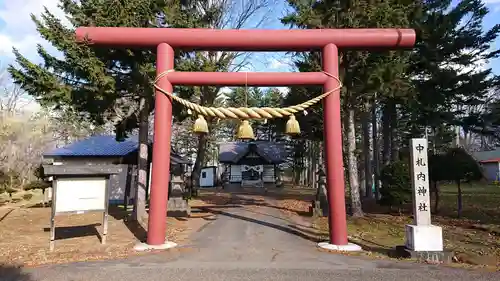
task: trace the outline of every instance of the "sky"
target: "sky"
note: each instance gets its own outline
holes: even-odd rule
[[[38,15],[42,12],[44,6],[57,16],[64,19],[64,15],[57,7],[59,0],[0,0],[0,69],[6,66],[13,61],[12,52],[12,47],[18,48],[23,55],[35,62],[41,62],[36,52],[36,44],[39,43],[46,47],[51,53],[57,51],[48,43],[39,37],[34,25],[30,18],[31,13]],[[253,56],[251,65],[246,71],[290,71],[290,59],[281,54],[271,53],[261,53]],[[287,7],[284,0],[275,0],[276,2],[271,11],[270,18],[259,27],[273,29],[288,28],[281,25],[275,11],[279,11],[278,16],[284,14]],[[491,13],[486,18],[484,24],[484,28],[491,28],[494,24],[499,22],[500,14],[500,0],[483,0],[490,9]],[[490,67],[492,67],[495,73],[500,74],[500,59],[495,61],[488,62]],[[500,39],[498,39],[495,44],[494,48],[500,48]]]

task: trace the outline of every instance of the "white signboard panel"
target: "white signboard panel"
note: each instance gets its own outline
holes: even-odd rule
[[[93,211],[105,210],[106,206],[106,185],[107,179],[103,177],[104,178],[58,178],[56,182],[55,197],[56,197],[55,204],[55,213],[64,212]]]

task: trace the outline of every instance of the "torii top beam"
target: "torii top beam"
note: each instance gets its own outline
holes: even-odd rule
[[[155,47],[161,43],[166,43],[175,48],[194,50],[259,51],[306,51],[320,49],[328,44],[332,43],[341,48],[356,48],[360,49],[381,48],[389,49],[411,47],[415,44],[416,37],[414,29],[389,28],[385,29],[315,29],[303,30],[299,29],[289,30],[244,30],[226,29],[222,30],[210,29],[157,28],[98,27],[80,27],[76,29],[77,41],[84,41],[86,37],[92,44],[122,47]]]

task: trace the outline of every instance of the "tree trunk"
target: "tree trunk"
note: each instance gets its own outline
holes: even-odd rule
[[[360,217],[364,216],[360,199],[359,182],[358,168],[356,154],[356,140],[355,113],[354,109],[348,109],[347,128],[347,141],[348,163],[348,169],[351,203],[351,212],[354,217]]]
[[[380,171],[380,163],[379,159],[380,155],[380,148],[378,140],[378,134],[377,105],[374,99],[371,110],[372,111],[371,115],[372,119],[372,134],[373,156],[373,169],[375,185],[375,197],[378,201],[380,198],[380,191],[379,193],[380,185],[379,177]]]
[[[313,141],[313,146],[312,163],[312,186],[315,190],[317,187],[317,176],[316,176],[318,169],[318,161],[320,161],[319,149],[318,145],[318,141]]]
[[[312,186],[312,173],[313,175],[312,168],[312,161],[313,149],[311,144],[312,144],[310,140],[308,140],[307,143],[307,148],[308,146],[307,153],[307,158],[306,156],[307,163],[306,170],[305,168],[306,177],[305,186],[311,188]]]
[[[46,188],[42,188],[42,204],[44,208],[46,205],[46,198],[45,194]]]
[[[390,104],[390,130],[391,140],[390,138],[391,144],[391,160],[394,162],[399,160],[399,155],[400,145],[398,137],[398,113],[396,105],[393,101]]]
[[[373,185],[372,178],[372,156],[371,158],[372,152],[372,139],[371,139],[369,123],[370,105],[368,101],[365,101],[365,106],[362,119],[363,139],[364,168],[365,188],[366,193],[364,194],[368,198],[373,198],[372,185]]]
[[[148,121],[149,113],[149,103],[146,98],[142,97],[140,102],[145,105],[142,108],[139,113],[139,135],[138,137],[139,141],[138,164],[137,168],[138,172],[137,186],[135,192],[134,208],[132,214],[132,219],[141,222],[146,216],[146,194],[148,186],[148,181],[147,172],[149,167],[148,154],[149,136],[148,138],[149,120]]]
[[[458,190],[457,199],[457,217],[460,219],[462,216],[463,201],[462,200],[462,192],[460,180],[456,181],[456,182]]]
[[[197,156],[193,167],[191,181],[191,186],[190,195],[196,194],[199,186],[199,182],[201,171],[201,170],[205,157],[207,142],[207,136],[204,134],[202,134],[197,137],[199,138],[198,139]]]
[[[382,165],[384,166],[390,164],[391,158],[391,126],[390,119],[391,113],[389,107],[390,106],[386,103],[383,108],[382,122],[383,144],[382,161]]]
[[[454,126],[454,131],[455,135],[454,140],[454,147],[460,147],[460,126]],[[468,140],[468,134],[466,130],[464,133],[465,134],[464,139],[465,137],[464,142],[466,148],[469,143]]]
[[[435,202],[434,203],[434,213],[437,214],[439,213],[439,205],[440,199],[439,186],[437,181],[432,181],[431,184],[431,192],[434,193]]]
[[[130,197],[130,192],[132,184],[132,177],[133,179],[132,170],[132,165],[127,165],[127,171],[126,182],[125,180],[126,185],[124,193],[123,203],[125,210],[128,210],[129,199]]]

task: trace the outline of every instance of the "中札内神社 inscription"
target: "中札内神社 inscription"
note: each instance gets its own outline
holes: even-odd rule
[[[414,220],[412,225],[406,225],[406,242],[405,246],[409,250],[417,252],[426,251],[443,251],[442,231],[441,227],[432,225],[431,220],[430,198],[429,185],[430,180],[428,170],[427,139],[412,139],[410,144],[411,152],[411,171],[413,208]]]
[[[414,225],[431,225],[430,203],[429,184],[428,168],[427,145],[427,139],[411,139],[411,166],[412,190],[414,206]]]

